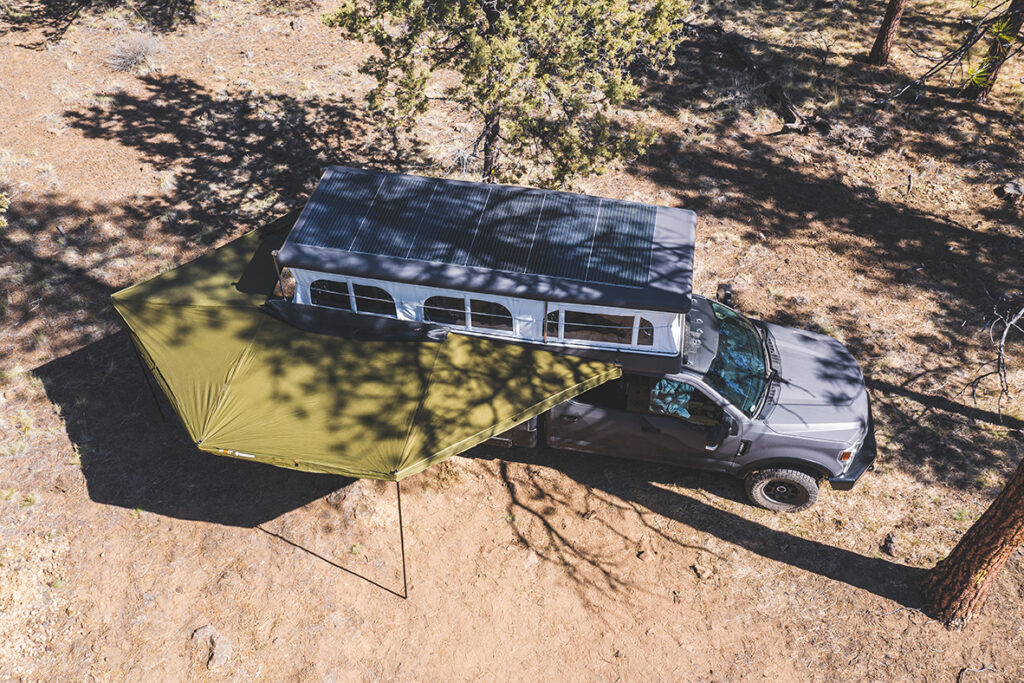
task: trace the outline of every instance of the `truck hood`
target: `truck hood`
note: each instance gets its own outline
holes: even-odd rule
[[[859,365],[843,344],[829,336],[766,323],[776,355],[774,360],[777,372],[765,412],[765,422],[770,429],[778,433],[850,444],[860,439],[867,429],[869,410],[867,392]]]

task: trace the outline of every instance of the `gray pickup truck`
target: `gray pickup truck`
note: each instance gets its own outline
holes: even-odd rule
[[[774,511],[795,512],[809,508],[817,499],[820,481],[828,480],[833,489],[849,490],[866,470],[872,469],[876,448],[868,395],[858,363],[839,341],[821,334],[753,320],[722,303],[694,295],[692,308],[686,317],[688,331],[682,371],[671,374],[624,373],[621,378],[598,387],[491,441],[506,446],[537,446],[539,432],[551,448],[647,460],[732,474],[745,479],[747,495],[753,503]]]

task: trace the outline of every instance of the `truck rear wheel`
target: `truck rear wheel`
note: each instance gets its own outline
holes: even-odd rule
[[[782,468],[770,468],[749,473],[745,478],[746,490],[749,499],[755,504],[770,510],[781,512],[797,512],[809,508],[816,502],[818,495],[818,482],[813,476],[797,470]]]

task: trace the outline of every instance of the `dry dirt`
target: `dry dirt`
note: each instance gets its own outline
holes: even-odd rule
[[[1021,296],[1022,215],[993,196],[991,187],[1021,175],[1021,68],[1007,68],[989,105],[965,105],[940,88],[881,109],[869,103],[928,66],[923,56],[940,50],[969,6],[935,1],[910,7],[892,67],[880,70],[860,63],[881,8],[863,1],[695,7],[691,20],[738,36],[806,111],[819,110],[834,123],[828,133],[785,134],[757,86],[711,36],[687,38],[674,68],[650,78],[648,108],[635,114],[661,131],[659,141],[645,157],[578,185],[585,192],[694,208],[700,215],[696,289],[710,295],[719,280],[735,283],[741,307],[756,316],[833,333],[852,348],[869,376],[881,448],[880,465],[849,493],[827,491],[812,511],[787,517],[751,507],[733,479],[635,462],[554,452],[479,448],[402,483],[409,598],[403,600],[395,485],[296,473],[197,453],[152,395],[106,298],[112,291],[182,262],[302,203],[323,164],[335,163],[458,173],[473,138],[473,122],[456,112],[435,110],[396,154],[368,117],[362,97],[370,83],[355,70],[367,50],[321,26],[315,2],[120,3],[0,3],[0,186],[13,200],[0,243],[0,678],[19,680],[354,680],[359,679],[858,680],[1024,681],[1024,556],[1013,557],[983,613],[962,633],[950,632],[920,614],[916,583],[978,517],[1021,458],[1021,403],[1011,400],[998,417],[994,383],[984,383],[975,397],[961,390],[991,355],[983,326],[999,297]],[[1016,355],[1010,381],[1024,389]]]

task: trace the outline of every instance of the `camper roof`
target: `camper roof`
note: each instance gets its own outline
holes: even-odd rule
[[[691,211],[575,194],[504,185],[467,182],[332,166],[325,172],[277,256],[280,266],[565,303],[596,304],[641,309],[686,312],[690,307],[696,215]]]

